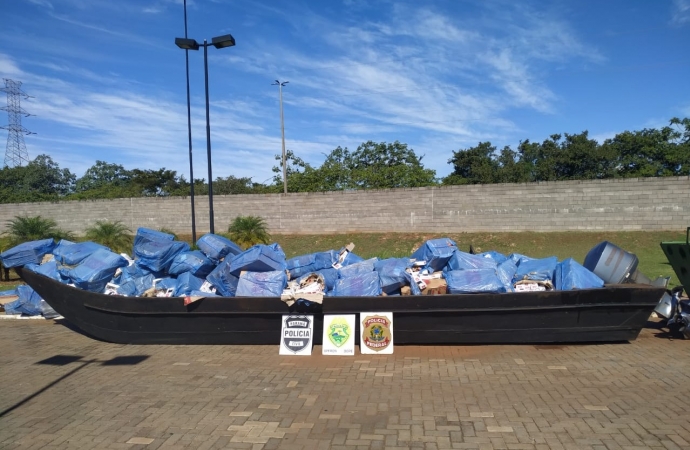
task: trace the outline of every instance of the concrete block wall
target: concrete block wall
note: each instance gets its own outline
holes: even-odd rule
[[[649,178],[458,186],[363,191],[254,195],[214,196],[215,231],[223,232],[237,215],[257,215],[265,219],[272,234],[320,234],[344,232],[404,232],[409,231],[440,232],[606,230],[683,230],[690,225],[690,177],[669,177],[665,178]],[[18,215],[39,215],[55,219],[61,228],[80,234],[98,220],[121,220],[133,230],[141,226],[157,229],[163,227],[179,233],[191,234],[191,199],[176,197],[33,203],[0,205],[0,231],[7,229],[7,221]],[[208,197],[198,195],[195,199],[197,235],[209,231]]]

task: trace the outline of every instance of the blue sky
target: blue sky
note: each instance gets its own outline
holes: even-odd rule
[[[440,178],[451,172],[451,152],[488,140],[500,148],[527,139],[540,141],[555,133],[578,133],[585,130],[600,141],[620,131],[665,126],[671,117],[690,117],[690,0],[595,0],[525,1],[499,0],[377,1],[347,0],[313,1],[188,0],[188,36],[199,41],[231,32],[238,45],[220,50],[209,48],[213,177],[236,175],[266,183],[270,178],[275,155],[281,152],[278,88],[270,84],[276,79],[290,82],[283,90],[286,147],[317,167],[337,145],[353,149],[366,140],[407,143]],[[25,118],[22,125],[38,134],[25,137],[30,159],[44,153],[79,176],[99,159],[129,168],[172,169],[189,179],[184,52],[174,45],[174,38],[184,36],[183,0],[6,0],[0,16],[0,77],[23,81],[23,89],[33,97],[21,105],[36,117]],[[203,52],[190,52],[195,178],[207,178]]]

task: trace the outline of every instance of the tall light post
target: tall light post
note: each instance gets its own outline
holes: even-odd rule
[[[210,129],[210,114],[208,78],[207,47],[211,45],[219,49],[230,47],[235,45],[235,39],[229,34],[212,38],[210,45],[205,38],[202,45],[193,39],[181,38],[175,38],[175,43],[179,48],[187,50],[198,50],[200,46],[204,48],[204,62],[205,84],[206,120],[207,152],[208,170],[209,198],[209,211],[210,233],[214,233],[214,218],[213,203],[212,172],[211,148]]]
[[[186,82],[187,104],[188,126],[189,163],[190,167],[190,184],[191,202],[192,238],[193,242],[197,241],[196,237],[195,214],[195,200],[193,167],[192,144],[191,119],[190,89],[189,72],[189,62],[188,49],[185,49],[186,67]],[[186,0],[184,0],[184,17],[185,39],[187,39],[187,13]]]
[[[284,194],[287,194],[287,181],[286,158],[284,126],[283,104],[282,97],[282,87],[289,83],[289,81],[281,82],[279,80],[275,80],[275,83],[272,83],[272,85],[279,85],[280,111],[281,126],[282,142],[282,164],[283,174]]]

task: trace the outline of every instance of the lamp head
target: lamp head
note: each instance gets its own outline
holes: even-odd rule
[[[219,49],[227,47],[235,46],[235,40],[233,36],[229,34],[225,35],[212,38],[212,45]]]
[[[175,43],[179,48],[189,50],[197,50],[199,49],[199,45],[194,39],[182,38],[175,38]]]

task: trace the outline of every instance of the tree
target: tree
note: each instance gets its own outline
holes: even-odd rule
[[[76,187],[76,191],[79,192],[94,190],[122,188],[126,186],[130,183],[132,176],[132,172],[125,169],[122,165],[109,163],[97,159],[95,164],[86,170],[85,174],[77,180]]]
[[[67,169],[61,169],[48,155],[39,155],[25,166],[11,167],[6,167],[0,170],[0,192],[3,203],[24,202],[56,200],[63,198],[73,190],[76,177]]]
[[[73,234],[59,228],[53,219],[45,218],[38,216],[17,216],[8,222],[8,230],[4,233],[9,237],[11,246],[15,246],[25,242],[50,238],[57,240],[66,239],[72,240],[75,238]]]
[[[237,216],[228,227],[229,238],[245,249],[259,243],[268,244],[270,241],[270,236],[267,230],[267,226],[263,218],[256,216]]]
[[[101,244],[118,253],[131,251],[133,240],[131,230],[120,221],[96,221],[94,225],[88,228],[85,235],[87,239]]]
[[[293,151],[288,149],[286,152],[286,171],[288,183],[288,192],[309,192],[322,191],[324,186],[320,176],[319,171],[299,157],[296,156]],[[274,186],[272,192],[283,192],[282,166],[273,166],[272,170],[275,174],[273,178]],[[277,154],[274,158],[278,161],[282,161],[282,156]]]
[[[254,193],[256,183],[253,183],[250,177],[243,177],[239,178],[231,175],[225,178],[219,177],[213,182],[213,194],[222,195],[249,194]]]
[[[453,165],[454,169],[452,173],[443,180],[443,184],[449,185],[458,184],[486,184],[500,182],[499,169],[499,165],[493,156],[497,149],[488,142],[481,142],[475,147],[453,151],[453,157],[448,160],[448,163]]]

